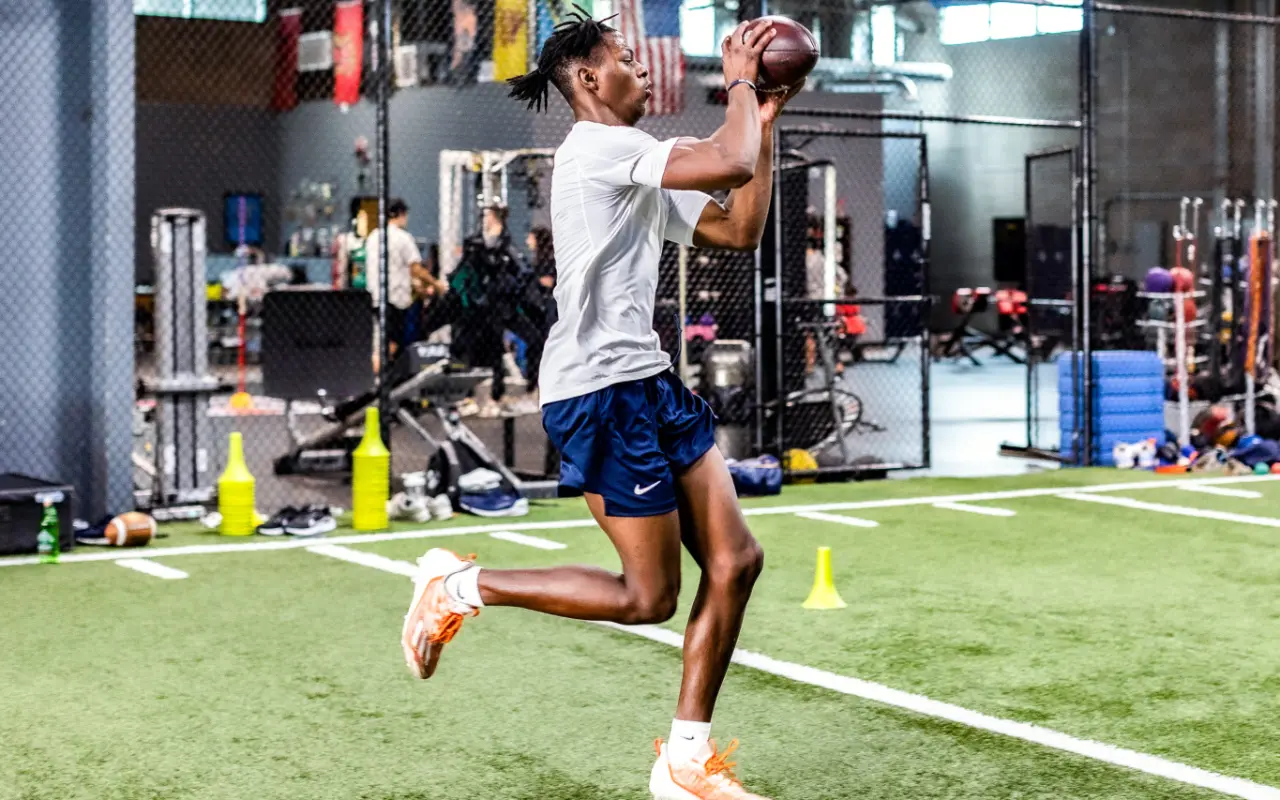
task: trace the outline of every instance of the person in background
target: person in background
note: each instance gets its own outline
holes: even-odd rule
[[[549,228],[542,226],[535,226],[530,231],[526,239],[526,244],[530,254],[530,261],[537,279],[537,290],[545,318],[544,332],[549,332],[557,317],[553,292],[556,282],[556,265],[552,234]]]
[[[527,348],[527,385],[531,394],[535,389],[546,329],[542,321],[541,300],[535,300],[533,271],[512,242],[507,227],[508,208],[501,200],[492,200],[483,208],[481,232],[464,240],[462,258],[449,280],[451,292],[458,296],[460,312],[454,338],[455,348],[468,363],[494,370],[489,403],[481,405],[481,415],[496,416],[504,409],[510,413],[536,413],[536,401],[526,402],[506,398],[505,332],[509,331],[524,342]]]
[[[415,288],[438,287],[439,283],[426,268],[414,237],[407,229],[409,209],[403,199],[393,198],[388,206],[387,236],[389,244],[387,249],[388,265],[387,332],[393,355],[401,345],[414,341],[417,337],[417,315],[409,312],[414,303]],[[381,231],[375,228],[366,241],[367,287],[371,295],[374,308],[378,308],[381,286],[379,267],[382,242]]]

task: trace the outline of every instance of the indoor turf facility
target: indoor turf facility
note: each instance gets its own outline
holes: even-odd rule
[[[1277,0],[0,0],[2,179],[13,188],[0,233],[10,243],[0,282],[0,800],[356,799],[361,800],[840,800],[844,798],[1280,798],[1280,647],[1269,643],[1280,612],[1280,380],[1277,369]],[[725,149],[742,139],[744,82],[761,137],[751,172],[713,179],[687,219],[666,173],[629,161],[620,188],[574,202],[586,220],[620,198],[664,191],[668,207],[566,229],[565,175],[607,187],[615,156],[573,138],[630,86],[644,113],[596,127],[659,145],[684,136]],[[615,306],[640,325],[655,379],[701,422],[676,425],[650,386],[639,407],[614,406],[585,468],[550,408],[613,391],[566,379],[565,340]],[[668,517],[663,595],[634,625],[502,608],[484,574],[611,576],[629,593],[643,584],[617,521]],[[742,589],[741,634],[714,637],[728,665],[696,788],[678,775],[673,737],[710,717],[682,715],[705,607]],[[620,284],[585,284],[580,242],[617,234],[622,219],[654,237]],[[665,478],[606,485],[611,468],[632,465],[651,420]],[[620,514],[622,501],[671,495],[678,513]],[[618,342],[581,335],[576,356],[605,364]],[[463,555],[464,568],[431,578],[426,552]],[[742,54],[763,19],[774,29],[742,73]],[[725,528],[744,538],[716,553],[697,535]],[[723,456],[725,476],[708,490],[697,470]],[[697,427],[697,462],[671,444]],[[767,179],[767,211],[740,203]]]

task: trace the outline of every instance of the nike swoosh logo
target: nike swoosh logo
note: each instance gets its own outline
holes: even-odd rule
[[[692,741],[696,738],[693,736],[680,736],[679,738],[690,741]]]
[[[642,488],[638,483],[634,488],[634,494],[638,495],[638,496],[646,494],[653,489],[660,485],[662,482],[661,480]]]

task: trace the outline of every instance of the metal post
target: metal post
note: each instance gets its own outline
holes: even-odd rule
[[[1025,261],[1024,265],[1028,304],[1027,319],[1025,323],[1026,371],[1025,381],[1026,445],[1028,449],[1037,447],[1038,431],[1038,386],[1036,380],[1037,359],[1033,339],[1033,328],[1035,316],[1031,302],[1036,298],[1033,281],[1033,236],[1034,226],[1032,180],[1032,172],[1035,158],[1029,154],[1024,159],[1024,235]]]
[[[1083,23],[1080,38],[1080,91],[1082,172],[1081,177],[1081,210],[1082,222],[1079,278],[1075,297],[1077,309],[1080,352],[1083,363],[1081,372],[1082,378],[1077,394],[1082,396],[1083,415],[1077,422],[1081,425],[1083,454],[1079,462],[1084,466],[1091,466],[1093,459],[1093,384],[1091,318],[1091,300],[1093,261],[1096,251],[1096,182],[1095,177],[1096,143],[1097,17],[1096,0],[1084,0],[1082,7]]]
[[[379,285],[378,322],[379,371],[377,375],[379,415],[382,441],[390,448],[390,393],[391,355],[388,335],[389,249],[387,212],[389,203],[389,86],[391,75],[391,44],[392,0],[380,0],[380,13],[374,27],[376,31],[376,45],[373,52],[376,84],[376,167],[378,202],[378,224],[380,243],[378,250]]]
[[[932,304],[930,270],[931,228],[931,204],[929,189],[927,139],[922,133],[919,137],[920,155],[919,180],[919,203],[921,218],[921,252],[919,268],[921,275],[921,294],[927,299],[918,306],[920,335],[922,438],[923,468],[931,467],[931,419],[930,396],[931,360],[929,350],[929,333]]]
[[[784,249],[783,233],[784,195],[782,134],[776,134],[774,140],[775,197],[774,206],[774,334],[776,395],[775,432],[779,458],[785,456],[784,421],[787,399],[784,364],[783,303],[783,283]]]
[[[688,322],[687,290],[688,276],[688,263],[689,249],[684,245],[680,245],[678,249],[678,322],[676,330],[676,334],[679,339],[683,339],[683,331]],[[676,345],[679,355],[678,369],[681,381],[687,385],[690,381],[688,355],[688,349],[683,341],[679,341]]]
[[[1258,198],[1269,198],[1273,195],[1275,134],[1274,116],[1275,28],[1268,25],[1257,25],[1254,31],[1254,141],[1255,163],[1254,194]],[[1275,0],[1256,0],[1255,11],[1259,17],[1271,18],[1275,16],[1276,6]]]

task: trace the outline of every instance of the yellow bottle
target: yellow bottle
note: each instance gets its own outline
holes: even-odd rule
[[[225,535],[245,536],[255,533],[255,480],[244,461],[242,435],[234,431],[230,436],[227,465],[218,482],[218,504],[221,517],[220,532]]]
[[[378,409],[369,407],[366,412],[364,438],[353,452],[353,526],[358,531],[384,530],[388,527],[387,503],[389,494],[390,454],[381,439]]]

